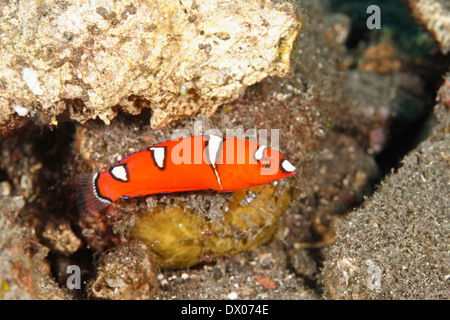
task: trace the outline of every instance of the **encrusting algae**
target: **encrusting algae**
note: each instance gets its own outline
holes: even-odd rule
[[[197,215],[190,209],[186,209],[182,203],[177,206],[164,207],[159,205],[152,211],[140,215],[137,219],[132,232],[133,237],[147,243],[156,254],[155,263],[163,268],[178,268],[189,267],[212,258],[217,258],[223,256],[229,256],[250,250],[269,241],[277,230],[279,218],[289,205],[291,198],[290,187],[277,189],[271,184],[265,184],[234,192],[232,198],[228,203],[228,209],[224,209],[222,221],[213,221],[204,216]],[[255,195],[254,199],[246,199],[248,194]]]

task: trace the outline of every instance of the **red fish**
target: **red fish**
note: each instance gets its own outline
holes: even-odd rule
[[[211,189],[221,192],[229,192],[295,175],[295,167],[282,157],[280,153],[267,147],[248,140],[222,136],[206,135],[188,137],[159,143],[132,154],[111,166],[108,170],[93,174],[79,174],[76,179],[77,195],[77,203],[81,211],[93,214],[98,213],[113,202],[120,198],[143,196],[152,194]]]

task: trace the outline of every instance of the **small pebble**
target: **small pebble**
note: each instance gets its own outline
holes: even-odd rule
[[[236,300],[238,298],[238,294],[235,292],[230,292],[232,293],[228,294],[227,299],[232,300]]]
[[[22,196],[15,196],[17,197],[13,197],[13,202],[18,210],[19,210],[25,206],[25,201]]]
[[[29,111],[28,110],[27,108],[17,104],[14,107],[14,109],[18,115],[23,117],[27,115]]]
[[[167,279],[163,279],[161,282],[161,286],[165,286],[169,284],[168,283]]]
[[[11,191],[12,189],[10,183],[7,181],[3,181],[1,182],[0,183],[0,192],[1,196],[2,196],[6,197],[11,195]]]
[[[189,279],[189,275],[185,273],[184,272],[181,276],[182,279],[185,280]]]
[[[106,281],[109,287],[114,288],[120,288],[125,286],[125,284],[123,280],[119,278],[117,279],[106,279]]]

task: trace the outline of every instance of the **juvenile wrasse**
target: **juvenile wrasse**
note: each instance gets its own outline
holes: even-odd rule
[[[295,175],[295,167],[282,157],[280,153],[263,145],[248,140],[231,137],[211,135],[194,136],[158,143],[128,156],[111,166],[108,170],[92,174],[81,174],[76,177],[77,203],[80,211],[92,214],[99,212],[118,199],[156,194],[210,189],[222,192],[230,192],[288,177]]]

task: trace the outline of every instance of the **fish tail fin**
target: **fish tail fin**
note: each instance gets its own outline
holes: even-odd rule
[[[78,174],[75,178],[75,183],[77,195],[77,206],[80,213],[86,213],[94,216],[111,204],[111,201],[104,199],[100,198],[96,190],[95,181],[98,174],[85,174]]]

